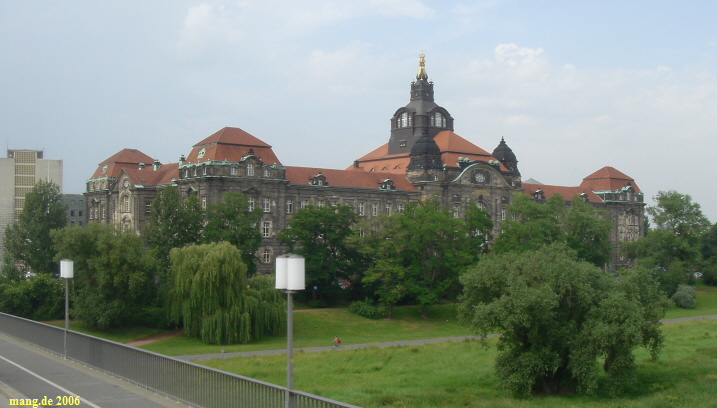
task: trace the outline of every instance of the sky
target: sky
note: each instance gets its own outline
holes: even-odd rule
[[[427,73],[434,84],[436,102],[452,113],[456,133],[490,152],[503,137],[516,154],[523,179],[532,178],[546,184],[574,186],[598,169],[609,165],[634,178],[649,205],[658,191],[674,190],[690,195],[712,222],[717,221],[717,189],[714,183],[717,160],[717,1],[501,1],[337,0],[189,1],[169,0],[106,2],[74,0],[62,1],[0,0],[0,142],[10,149],[44,149],[46,158],[64,160],[63,193],[81,193],[97,165],[123,148],[136,148],[164,163],[175,162],[195,144],[225,126],[239,127],[269,144],[284,165],[344,169],[360,157],[388,141],[390,116],[409,101],[410,82],[416,77],[419,52],[425,52]]]

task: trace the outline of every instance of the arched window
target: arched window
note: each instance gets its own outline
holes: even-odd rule
[[[411,117],[408,112],[402,112],[397,119],[397,127],[401,128],[406,127],[410,127],[411,125]]]
[[[438,127],[446,127],[446,119],[444,115],[440,112],[434,112],[431,116],[431,126]]]

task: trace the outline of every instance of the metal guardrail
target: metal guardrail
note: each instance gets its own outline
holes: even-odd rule
[[[67,331],[67,358],[97,369],[185,403],[194,407],[213,408],[241,407],[274,408],[284,407],[287,388],[173,358],[92,336],[72,331]],[[0,312],[0,332],[15,338],[32,344],[60,356],[64,356],[64,329],[6,314]],[[359,408],[352,405],[332,400],[295,390],[291,390],[296,408]]]

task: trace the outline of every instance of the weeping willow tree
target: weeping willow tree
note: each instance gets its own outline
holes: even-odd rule
[[[172,249],[170,255],[171,260],[169,302],[171,319],[176,323],[183,322],[185,330],[192,335],[200,337],[202,341],[208,344],[223,344],[246,343],[260,338],[265,335],[275,335],[281,333],[286,323],[285,310],[287,306],[280,292],[273,288],[271,277],[257,276],[248,280],[246,274],[247,268],[243,261],[241,252],[234,246],[227,242],[195,245]]]

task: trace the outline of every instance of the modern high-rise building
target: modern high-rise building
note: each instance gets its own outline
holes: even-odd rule
[[[38,180],[50,181],[58,185],[62,193],[63,160],[44,159],[44,151],[40,150],[8,149],[6,158],[0,158],[0,265],[4,254],[3,238],[6,227],[16,221],[24,206],[25,195],[31,191]]]

